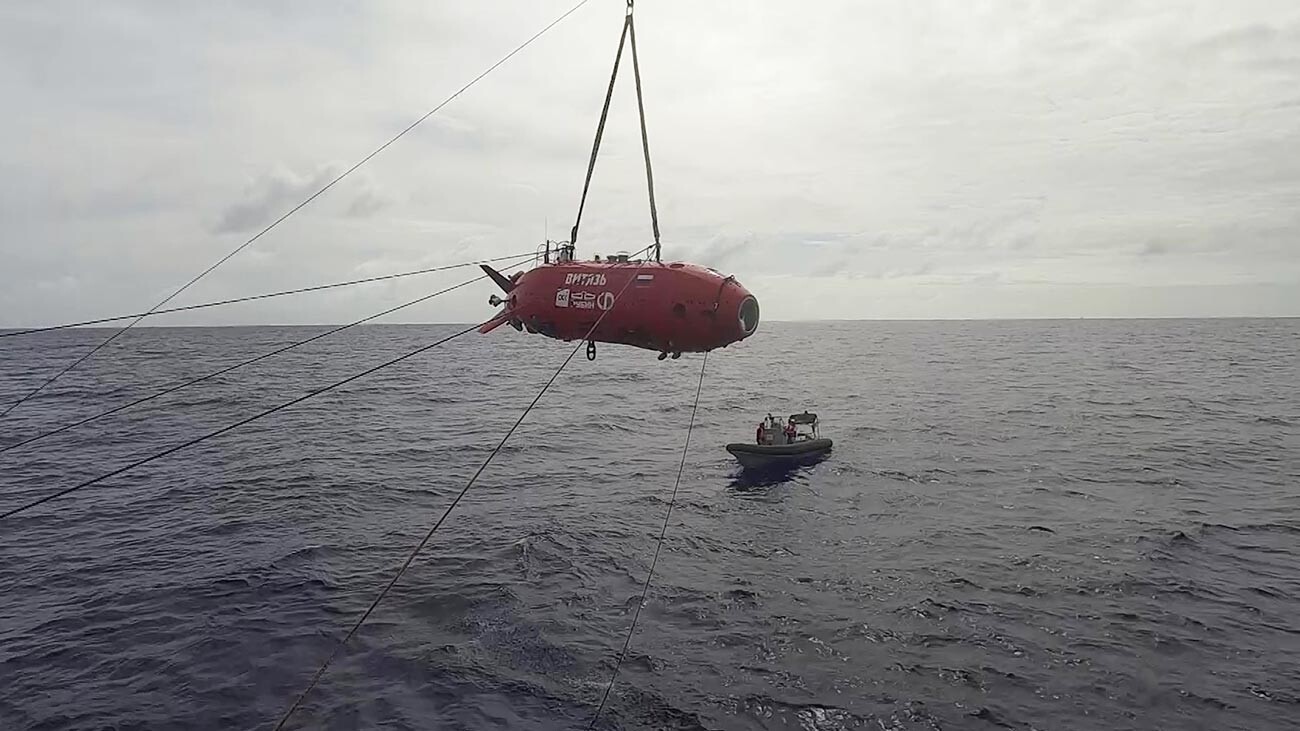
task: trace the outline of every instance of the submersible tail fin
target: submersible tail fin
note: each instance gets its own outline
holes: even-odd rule
[[[493,294],[489,299],[489,304],[494,306],[507,305],[501,312],[478,327],[479,334],[486,334],[505,324],[509,323],[518,330],[523,328],[513,314],[513,297],[505,300]],[[480,264],[481,269],[507,294],[511,294],[516,287],[516,282],[486,264]],[[516,274],[516,278],[520,275]]]
[[[510,312],[502,312],[479,326],[478,333],[483,334],[489,333],[504,324],[510,321],[511,317]]]
[[[515,283],[493,268],[485,264],[479,264],[483,270],[502,291],[508,294],[515,288]]]

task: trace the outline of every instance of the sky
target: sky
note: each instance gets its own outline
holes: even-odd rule
[[[641,0],[636,18],[664,255],[734,273],[760,300],[766,320],[1059,317],[1300,316],[1300,3],[1240,0],[915,2]],[[574,4],[574,0],[383,1],[170,3],[48,0],[0,6],[0,326],[34,326],[146,310],[405,127]],[[329,191],[186,291],[172,304],[187,304],[531,251],[546,238],[568,238],[624,12],[624,0],[592,1]],[[580,256],[641,248],[652,240],[630,68],[623,68],[578,242]],[[475,276],[467,269],[153,319],[159,325],[347,322]],[[493,315],[486,281],[397,313],[385,322],[475,322]]]

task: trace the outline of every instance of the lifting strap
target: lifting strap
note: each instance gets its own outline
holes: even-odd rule
[[[655,259],[657,263],[661,260],[660,232],[658,223],[647,129],[644,112],[641,81],[632,12],[633,0],[628,0],[627,24],[632,54],[640,126],[645,164],[649,203],[655,251]]]
[[[633,63],[639,118],[649,197],[651,220],[654,239],[655,261],[661,261],[660,236],[654,192],[653,179],[638,60],[633,19],[633,0],[627,0],[627,10],[608,88],[597,129],[577,215],[570,236],[570,245],[576,247],[579,227],[603,134],[625,41],[630,40]]]

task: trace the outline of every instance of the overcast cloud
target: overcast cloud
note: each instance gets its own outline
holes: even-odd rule
[[[1300,315],[1300,4],[1292,1],[1034,2],[717,2],[642,0],[637,24],[665,255],[734,272],[760,299],[768,319],[1137,316]],[[0,326],[36,325],[145,309],[397,132],[571,5],[571,0],[443,2],[85,2],[3,3],[0,14]],[[595,0],[352,176],[182,295],[181,304],[532,250],[544,237],[565,238],[572,220],[623,12],[623,0]],[[640,248],[651,241],[631,78],[618,87],[579,245],[582,255]],[[338,322],[353,319],[473,275],[459,272],[157,319],[159,324]],[[412,308],[395,321],[468,322],[490,317],[487,283]]]

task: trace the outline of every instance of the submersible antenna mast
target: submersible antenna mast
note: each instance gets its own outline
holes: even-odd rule
[[[633,21],[634,0],[627,0],[627,9],[612,72],[597,129],[578,211],[569,241],[570,247],[576,248],[579,227],[600,146],[623,50],[626,41],[630,40],[632,52],[638,109],[646,172],[656,262],[661,261],[660,235],[654,193],[653,179],[640,76]]]

